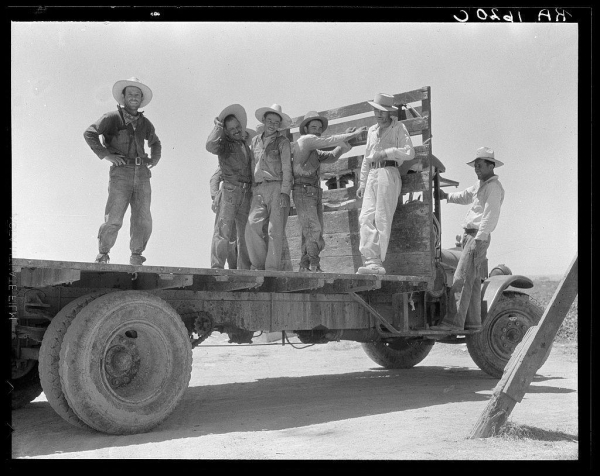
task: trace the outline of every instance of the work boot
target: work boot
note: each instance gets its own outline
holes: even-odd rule
[[[312,272],[323,272],[319,265],[311,265],[310,270]]]
[[[108,264],[110,260],[108,253],[99,253],[96,257],[95,262],[98,263]]]
[[[147,259],[140,254],[132,254],[130,258],[130,263],[131,265],[135,265],[139,266],[144,264],[142,263]]]
[[[310,268],[309,267],[304,265],[305,264],[300,263],[298,272],[310,272]]]
[[[386,270],[381,265],[375,264],[369,264],[369,265],[361,267],[359,267],[356,274],[373,274],[384,275],[386,274]]]

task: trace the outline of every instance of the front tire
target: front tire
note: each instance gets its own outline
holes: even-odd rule
[[[435,342],[432,340],[421,340],[402,338],[397,338],[390,342],[371,342],[362,344],[363,350],[373,361],[387,369],[407,369],[413,367],[424,359],[430,352]]]
[[[532,300],[528,294],[506,290],[492,309],[493,314],[488,314],[482,322],[482,331],[467,336],[466,340],[468,351],[476,365],[482,370],[495,378],[501,378],[505,367],[516,347],[521,341],[530,327],[537,325],[543,315],[544,309]],[[549,354],[550,348],[546,355],[546,359]]]
[[[62,389],[69,405],[80,419],[89,426],[101,432],[112,434],[129,434],[145,432],[160,424],[176,407],[187,388],[191,376],[192,352],[188,333],[179,315],[168,303],[156,296],[140,291],[117,291],[97,298],[81,310],[66,332],[60,352],[59,370]]]

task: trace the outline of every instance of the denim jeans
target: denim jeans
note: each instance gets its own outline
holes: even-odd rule
[[[99,253],[109,253],[115,242],[128,206],[131,205],[130,237],[130,249],[132,254],[141,254],[145,249],[152,230],[152,219],[150,210],[151,200],[150,170],[145,166],[128,165],[116,166],[112,165],[109,172],[110,177],[108,190],[109,194],[105,209],[105,220],[98,230]]]
[[[246,229],[246,242],[251,263],[251,269],[264,270],[273,270],[278,271],[282,269],[282,255],[286,224],[289,213],[289,207],[280,207],[281,181],[265,182],[256,185],[253,189],[251,206]]]
[[[359,220],[360,230],[360,241],[359,250],[365,261],[365,266],[372,263],[381,264],[385,259],[389,243],[393,219],[401,191],[402,182],[398,167],[384,167],[370,170],[367,178]]]
[[[481,283],[480,268],[486,257],[491,237],[486,241],[481,243],[481,250],[476,250],[476,241],[473,236],[464,233],[462,243],[463,249],[455,272],[452,286],[449,293],[448,308],[447,314],[442,323],[454,327],[481,326]]]
[[[251,191],[248,187],[244,189],[228,182],[224,181],[220,192],[221,196],[217,213],[211,247],[211,268],[223,268],[230,254],[231,242],[236,241],[238,254],[237,263],[237,269],[250,269],[250,261],[246,245],[245,230],[251,203]],[[231,260],[228,265],[231,269]]]
[[[323,236],[323,220],[322,191],[320,187],[316,186],[310,186],[302,187],[294,186],[293,192],[293,199],[297,212],[298,220],[301,230],[301,251],[300,266],[308,268],[312,265],[317,267],[320,262],[319,252],[325,248],[325,242]]]

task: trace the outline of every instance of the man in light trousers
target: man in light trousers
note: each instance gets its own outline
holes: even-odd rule
[[[429,327],[433,330],[455,331],[468,330],[477,331],[481,330],[481,283],[480,268],[486,257],[491,238],[491,234],[497,226],[504,197],[504,189],[494,173],[495,168],[504,164],[495,158],[494,151],[487,147],[481,147],[476,152],[476,158],[467,164],[474,167],[479,182],[461,192],[447,193],[440,189],[439,197],[450,203],[471,205],[463,223],[464,232],[462,240],[462,252],[455,273],[448,300],[448,312],[439,324]]]
[[[419,159],[415,159],[415,152],[407,128],[395,117],[391,116],[391,112],[398,109],[394,104],[394,97],[380,92],[370,104],[373,108],[377,123],[369,128],[365,152],[360,174],[360,184],[356,195],[363,200],[359,219],[360,231],[360,242],[359,249],[365,265],[358,268],[357,274],[385,274],[386,270],[383,266],[390,238],[393,218],[401,192],[401,179],[400,166],[407,168],[417,163]]]

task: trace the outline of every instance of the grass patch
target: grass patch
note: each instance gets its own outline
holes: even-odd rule
[[[507,440],[521,440],[526,439],[542,441],[552,441],[550,442],[564,441],[577,442],[579,437],[558,431],[551,431],[525,425],[518,425],[511,422],[506,422],[498,431],[495,436]]]
[[[578,309],[578,297],[576,297],[567,314],[562,324],[557,333],[555,342],[562,343],[577,343],[577,331]],[[559,280],[541,279],[533,279],[534,287],[529,290],[525,291],[545,309],[547,308],[560,282]]]

